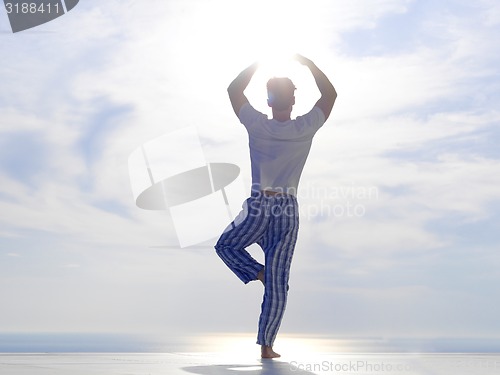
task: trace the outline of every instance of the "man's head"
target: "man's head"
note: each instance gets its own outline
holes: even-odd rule
[[[268,101],[268,105],[274,109],[272,110],[283,111],[290,109],[295,103],[295,99],[294,92],[296,88],[293,83],[289,78],[279,78],[275,77],[270,79],[267,83]]]

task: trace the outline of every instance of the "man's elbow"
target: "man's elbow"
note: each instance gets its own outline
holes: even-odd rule
[[[227,91],[229,95],[235,95],[240,91],[241,91],[237,84],[233,81],[234,82],[231,82],[227,88]]]
[[[227,88],[227,92],[230,100],[231,100],[232,103],[238,95],[237,94],[235,89],[231,85]]]
[[[337,93],[333,85],[331,84],[327,84],[329,85],[325,85],[325,87],[322,87],[320,91],[322,96],[326,98],[331,98],[335,99],[337,97]]]
[[[334,86],[330,83],[330,85],[328,87],[328,91],[329,95],[335,97],[335,98],[337,97],[337,93]]]
[[[331,86],[330,86],[325,94],[325,97],[328,98],[329,102],[330,102],[332,107],[336,100],[338,95],[333,85]]]
[[[325,100],[327,102],[331,103],[332,107],[337,97],[337,93],[334,87],[332,85],[331,88],[328,89],[323,92],[322,96]]]

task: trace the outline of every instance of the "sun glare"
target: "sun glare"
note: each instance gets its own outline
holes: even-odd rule
[[[296,62],[293,61],[293,54],[268,53],[259,59],[259,69],[261,70],[262,74],[271,77],[280,77],[291,76],[297,69]]]
[[[317,8],[303,1],[257,0],[243,4],[239,2],[224,0],[216,0],[212,2],[201,2],[186,10],[186,16],[179,30],[183,37],[175,47],[177,68],[184,87],[191,87],[193,95],[202,103],[212,108],[220,106],[227,86],[243,69],[256,61],[260,63],[259,68],[245,92],[252,105],[261,112],[272,115],[267,103],[266,82],[273,77],[290,77],[297,88],[296,103],[292,112],[292,118],[308,112],[319,98],[319,94],[309,70],[292,59],[297,52],[324,66],[329,47],[323,42],[324,33],[320,30],[326,16],[325,12],[318,13]],[[208,97],[200,87],[207,88],[220,94]]]
[[[294,335],[280,334],[279,338],[276,342],[275,348],[282,355],[284,360],[295,358],[310,357],[340,351],[342,347],[339,341],[335,341],[328,338]],[[197,337],[196,341],[200,347],[206,348],[205,352],[211,352],[225,355],[233,360],[239,358],[243,359],[259,351],[259,346],[255,344],[256,334],[229,334],[214,334]]]
[[[270,114],[270,110],[267,104],[266,81],[273,77],[287,77],[292,80],[297,89],[296,94],[296,103],[293,108],[292,117],[306,113],[310,110],[319,97],[319,92],[316,87],[313,77],[308,69],[292,59],[291,55],[278,55],[274,54],[266,57],[260,60],[259,68],[245,92],[249,100],[255,108],[264,113]]]

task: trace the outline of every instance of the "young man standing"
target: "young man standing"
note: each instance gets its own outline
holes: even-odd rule
[[[321,94],[320,98],[309,112],[292,120],[291,115],[292,108],[295,103],[295,87],[289,78],[272,78],[267,82],[268,104],[272,109],[272,119],[254,109],[250,104],[244,92],[258,67],[256,62],[241,72],[228,87],[228,92],[233,109],[240,121],[248,130],[252,176],[252,193],[243,206],[243,210],[220,237],[215,247],[217,253],[228,267],[245,283],[258,279],[265,285],[257,339],[257,344],[261,345],[261,358],[275,358],[281,356],[272,349],[286,306],[289,273],[299,225],[296,194],[300,177],[310,149],[313,137],[329,116],[337,96],[335,89],[324,73],[311,60],[296,54],[295,59],[310,70]],[[256,243],[262,247],[265,257],[265,266],[257,262],[244,248]]]

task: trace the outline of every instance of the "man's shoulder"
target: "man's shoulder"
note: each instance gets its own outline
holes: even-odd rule
[[[303,115],[299,116],[294,120],[294,131],[297,136],[304,136],[310,138],[312,138],[325,122],[325,115],[319,107],[314,106],[309,112]]]
[[[300,121],[305,122],[311,125],[316,125],[321,126],[326,120],[325,115],[321,109],[317,106],[314,106],[309,112],[296,118],[296,121]]]
[[[268,120],[267,116],[254,108],[251,104],[247,102],[240,109],[238,117],[241,123],[247,127],[251,126],[258,122]]]

